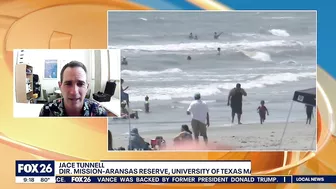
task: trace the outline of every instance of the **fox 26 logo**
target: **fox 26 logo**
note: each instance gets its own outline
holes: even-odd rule
[[[55,174],[55,165],[54,161],[16,161],[16,176],[54,176]]]

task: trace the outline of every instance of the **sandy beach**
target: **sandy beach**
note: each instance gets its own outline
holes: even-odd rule
[[[304,103],[291,103],[295,91],[316,87],[316,13],[289,13],[251,12],[247,13],[233,12],[228,13],[218,12],[187,13],[151,12],[146,13],[132,12],[108,12],[108,22],[109,48],[121,49],[121,55],[127,59],[128,64],[121,66],[121,76],[124,80],[123,87],[127,87],[131,109],[143,109],[145,96],[149,96],[150,114],[140,112],[138,120],[130,120],[130,127],[127,120],[115,120],[109,121],[108,128],[112,132],[114,140],[114,149],[122,146],[127,147],[129,127],[138,128],[141,136],[148,142],[158,136],[163,136],[167,142],[169,150],[246,150],[316,150],[316,123],[309,125],[305,125],[306,113]],[[209,111],[211,124],[208,130],[209,144],[206,148],[201,141],[199,145],[190,145],[177,148],[171,143],[173,139],[179,132],[182,124],[190,124],[191,117],[185,114],[196,93],[201,93],[201,100],[207,103]],[[243,97],[243,109],[242,119],[243,125],[230,125],[231,119],[231,109],[227,104],[229,92],[238,82],[248,95]],[[262,99],[270,113],[264,125],[260,125],[257,109]],[[214,39],[213,32],[224,32],[219,38]],[[290,110],[289,125],[285,131],[285,123]],[[192,31],[192,36],[197,34],[197,39],[188,37]],[[187,60],[188,55],[193,58]]]
[[[153,139],[158,135],[163,136],[167,143],[167,150],[238,150],[236,151],[247,150],[269,151],[278,150],[303,151],[316,150],[316,123],[313,119],[311,125],[306,125],[305,122],[289,122],[280,146],[280,142],[285,128],[285,123],[269,123],[265,122],[263,125],[259,124],[252,124],[224,126],[215,125],[208,127],[208,132],[209,142],[208,147],[205,148],[202,137],[198,145],[191,145],[180,147],[173,146],[172,138],[178,134],[179,128],[177,127],[176,132],[170,131],[162,131],[160,134],[156,131],[143,131],[139,128],[140,135],[148,142]],[[127,147],[128,143],[128,127],[124,127],[118,129],[125,134],[119,134],[112,131],[113,139],[113,147],[117,148],[121,146]]]

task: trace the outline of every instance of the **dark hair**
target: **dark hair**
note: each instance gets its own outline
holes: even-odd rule
[[[200,93],[196,93],[194,96],[195,101],[196,100],[200,100],[201,98],[201,97]]]
[[[236,88],[240,88],[241,86],[240,82],[239,84],[238,82],[236,85]]]
[[[85,66],[82,62],[76,61],[72,61],[70,62],[63,66],[63,67],[60,74],[61,80],[62,83],[63,81],[63,75],[66,68],[71,67],[69,68],[81,67],[85,72],[86,74],[87,72],[87,70]]]
[[[131,133],[138,134],[139,134],[139,133],[137,128],[133,128],[131,131]]]
[[[146,95],[145,100],[149,100],[149,97],[147,96]]]
[[[185,125],[185,124],[181,126],[182,130],[183,130],[191,134],[193,133],[189,130],[189,129],[188,125]]]

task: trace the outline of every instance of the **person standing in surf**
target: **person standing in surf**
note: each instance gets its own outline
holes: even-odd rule
[[[192,32],[189,34],[189,39],[193,39],[194,38]]]
[[[238,122],[238,124],[243,124],[241,123],[242,107],[242,100],[243,100],[242,96],[247,96],[247,94],[243,88],[241,88],[241,84],[239,83],[237,83],[235,88],[232,89],[229,94],[228,97],[227,106],[231,105],[232,113],[232,124],[234,121],[235,114],[237,114]]]

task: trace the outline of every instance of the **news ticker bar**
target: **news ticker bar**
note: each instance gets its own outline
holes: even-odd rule
[[[161,161],[157,160],[149,161],[130,161],[126,160],[116,161],[68,161],[38,160],[17,160],[15,169],[16,177],[16,183],[55,183],[59,184],[64,183],[152,183],[336,183],[336,175],[304,175],[282,176],[256,176],[251,174],[251,161]]]
[[[239,184],[246,183],[251,184],[255,183],[257,184],[266,183],[270,184],[293,183],[336,183],[336,176],[328,175],[294,175],[292,176],[66,176],[44,177],[26,177],[22,176],[16,177],[16,183],[48,183],[67,184],[71,183],[76,184],[82,184],[99,183],[103,184],[124,183],[137,183],[141,184],[148,183],[176,183],[186,184],[191,183],[228,183],[232,184],[234,183]]]
[[[215,176],[238,175],[251,175],[251,161],[128,161],[123,161],[49,161],[16,161],[16,176],[36,177],[68,176]]]

